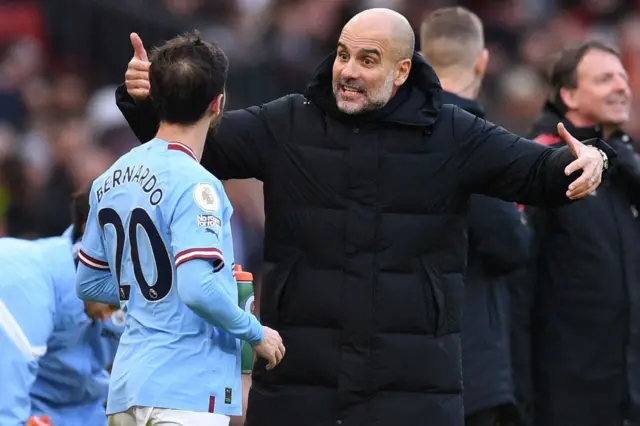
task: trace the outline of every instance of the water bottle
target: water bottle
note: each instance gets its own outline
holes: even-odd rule
[[[253,274],[243,270],[241,265],[236,264],[234,267],[234,275],[237,283],[238,291],[238,302],[240,308],[251,314],[255,314],[255,299],[253,281]],[[243,374],[250,374],[252,370],[254,361],[254,353],[253,349],[249,343],[245,341],[241,341],[241,370]]]

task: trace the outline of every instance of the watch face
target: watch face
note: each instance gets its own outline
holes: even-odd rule
[[[600,149],[598,149],[598,150],[601,155],[603,159],[603,169],[606,170],[608,169],[608,157],[605,152]]]

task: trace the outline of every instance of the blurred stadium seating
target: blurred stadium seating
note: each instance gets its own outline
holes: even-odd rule
[[[405,14],[418,31],[422,16],[435,8],[457,3],[444,0],[24,0],[0,2],[0,235],[31,236],[60,234],[71,220],[67,207],[73,191],[86,185],[116,157],[137,143],[115,106],[113,90],[122,80],[131,52],[128,34],[137,31],[148,47],[185,30],[196,29],[222,45],[232,61],[228,92],[229,108],[244,107],[304,89],[308,77],[320,60],[331,51],[342,24],[357,11],[374,6],[391,7]],[[485,22],[487,42],[491,52],[491,69],[482,94],[492,120],[514,131],[525,133],[545,99],[544,72],[551,54],[565,44],[594,36],[620,45],[634,90],[640,88],[640,1],[624,0],[471,0],[458,2],[478,13]],[[258,182],[229,182],[228,189],[235,206],[238,258],[250,271],[259,268],[263,214],[260,186]],[[632,119],[630,133],[640,138],[640,122]]]

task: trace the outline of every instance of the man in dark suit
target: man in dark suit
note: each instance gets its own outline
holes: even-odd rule
[[[561,120],[570,132],[580,138],[601,138],[617,151],[616,160],[604,185],[581,202],[560,208],[527,208],[527,214],[535,234],[535,263],[530,283],[521,287],[530,294],[525,306],[513,306],[520,311],[531,310],[529,335],[532,349],[530,382],[533,396],[528,405],[534,408],[535,426],[560,426],[571,425],[594,426],[606,425],[617,426],[640,421],[640,272],[638,265],[640,254],[640,222],[637,215],[640,204],[640,163],[622,126],[630,119],[631,91],[619,52],[613,47],[598,41],[588,41],[576,46],[570,46],[560,52],[551,69],[549,98],[530,136],[543,145],[554,147],[562,145],[556,124]]]

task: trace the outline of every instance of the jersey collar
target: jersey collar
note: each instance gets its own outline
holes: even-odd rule
[[[192,149],[186,145],[182,143],[178,142],[169,142],[168,145],[168,150],[175,150],[180,151],[188,155],[194,159],[196,161],[198,161],[196,156]]]

